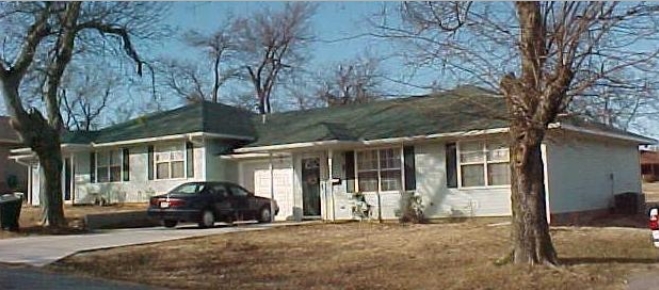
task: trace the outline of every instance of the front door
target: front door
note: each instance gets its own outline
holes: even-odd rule
[[[308,158],[306,159],[302,159],[302,174],[303,196],[303,216],[321,216],[320,180],[320,158]]]

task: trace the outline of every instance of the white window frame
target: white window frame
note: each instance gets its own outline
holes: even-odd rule
[[[150,165],[153,166],[153,180],[177,180],[190,178],[187,175],[187,152],[186,143],[185,141],[181,143],[169,143],[157,145],[153,145],[153,164]],[[177,160],[172,159],[174,151],[170,151],[170,159],[167,161],[158,161],[157,157],[159,152],[159,148],[167,147],[171,147],[173,146],[178,147],[182,152],[182,160],[175,159]],[[157,165],[160,163],[169,163],[169,176],[166,178],[158,178],[158,169]],[[173,168],[172,164],[175,162],[180,162],[183,161],[183,172],[182,177],[172,177]]]
[[[124,180],[123,163],[123,150],[120,148],[113,148],[115,149],[103,150],[95,151],[95,182],[100,183],[122,182]],[[119,159],[118,163],[120,168],[119,179],[115,181],[111,180],[111,169],[114,163],[111,157],[114,150],[119,155]],[[107,168],[107,181],[100,181],[99,177],[100,175],[98,170],[102,167]],[[108,165],[103,166],[99,166],[99,155],[107,154]]]
[[[404,163],[404,157],[403,146],[399,146],[397,147],[385,147],[371,148],[356,150],[353,152],[355,179],[355,191],[363,193],[370,193],[381,192],[379,193],[399,192],[403,190],[405,182]],[[386,150],[389,149],[398,150],[399,154],[400,164],[399,170],[400,174],[400,189],[394,190],[382,191],[382,173],[380,153],[381,150]],[[375,151],[377,159],[377,169],[372,171],[377,171],[377,191],[361,191],[359,187],[359,166],[358,152],[366,152],[369,151]],[[396,169],[395,167],[390,169]]]
[[[456,142],[456,146],[457,150],[456,154],[457,170],[458,188],[470,189],[479,188],[509,188],[510,184],[493,185],[489,185],[488,168],[489,164],[495,164],[510,163],[510,151],[508,154],[508,159],[504,161],[500,160],[492,161],[488,160],[487,155],[488,151],[487,150],[488,144],[495,144],[502,143],[502,140],[494,140],[476,139],[474,140],[460,141]],[[463,165],[483,165],[484,184],[475,186],[463,186],[462,181],[462,169]],[[481,141],[482,145],[481,151],[483,160],[478,162],[462,162],[461,157],[462,148],[465,143],[476,143]],[[510,149],[508,146],[507,148],[509,151]]]

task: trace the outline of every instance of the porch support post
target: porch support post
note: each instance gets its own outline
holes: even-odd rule
[[[70,183],[70,199],[71,205],[75,205],[76,191],[77,188],[76,183],[76,174],[75,170],[76,170],[75,162],[76,162],[75,158],[75,154],[71,154],[70,163],[70,174],[71,178]],[[123,159],[122,161],[122,173],[123,175]],[[122,180],[123,180],[123,176],[122,175]],[[126,198],[125,195],[124,198]]]
[[[274,222],[274,218],[275,214],[274,203],[271,201],[274,201],[274,179],[273,160],[273,156],[272,152],[269,152],[269,162],[270,182],[270,196],[271,200],[270,204],[271,222]]]
[[[335,222],[335,198],[333,192],[333,181],[332,183],[333,177],[333,150],[329,148],[328,153],[328,183],[326,187],[326,192],[330,195],[331,199],[331,220]]]

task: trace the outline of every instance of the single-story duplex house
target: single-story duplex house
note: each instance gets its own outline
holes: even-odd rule
[[[221,180],[237,182],[258,195],[274,197],[280,206],[279,220],[297,220],[311,218],[330,220],[352,219],[353,193],[363,194],[376,216],[385,219],[395,219],[400,206],[402,191],[412,192],[420,196],[425,216],[430,218],[464,216],[507,216],[511,214],[509,175],[509,151],[506,144],[507,121],[494,115],[506,111],[503,97],[491,92],[473,88],[460,88],[431,95],[377,101],[365,104],[260,115],[222,104],[202,102],[146,116],[93,132],[69,132],[63,136],[62,149],[64,156],[64,200],[69,203],[88,203],[101,196],[114,201],[139,202],[188,181]],[[624,192],[642,192],[638,146],[655,140],[574,117],[566,117],[551,125],[542,149],[545,166],[548,211],[553,220],[606,211],[613,205],[613,195]],[[30,202],[38,205],[40,168],[29,149],[14,150],[14,158],[31,163]]]

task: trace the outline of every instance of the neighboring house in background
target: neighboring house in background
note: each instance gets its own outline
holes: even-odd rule
[[[351,219],[352,196],[356,192],[362,193],[376,215],[385,219],[396,218],[402,191],[412,191],[421,197],[424,213],[428,218],[458,216],[510,216],[509,153],[505,140],[508,130],[506,120],[493,116],[491,112],[506,112],[504,99],[490,92],[469,87],[433,95],[388,100],[350,106],[270,114],[263,116],[225,105],[204,102],[150,115],[94,132],[75,132],[64,135],[62,148],[65,159],[65,198],[67,202],[88,203],[100,194],[114,201],[146,201],[151,194],[162,193],[183,182],[199,180],[223,180],[236,182],[262,196],[274,196],[280,207],[279,219],[318,218],[328,220]],[[638,145],[653,144],[655,140],[602,125],[573,118],[562,118],[551,126],[542,148],[545,170],[548,210],[553,221],[563,221],[568,217],[605,213],[613,204],[614,193],[641,192]],[[18,160],[35,160],[27,148],[14,151]],[[38,203],[38,187],[31,186],[31,202]],[[33,180],[39,179],[38,164],[31,169]]]
[[[649,182],[654,182],[659,180],[659,152],[652,150],[640,150],[641,157],[640,161],[641,165],[641,170],[642,176],[644,181]]]
[[[9,117],[4,116],[0,116],[0,193],[11,191],[25,192],[28,183],[27,178],[27,167],[19,164],[15,161],[8,158],[11,149],[20,148],[22,145],[16,132],[11,127],[9,123]],[[9,188],[13,186],[15,188]]]

